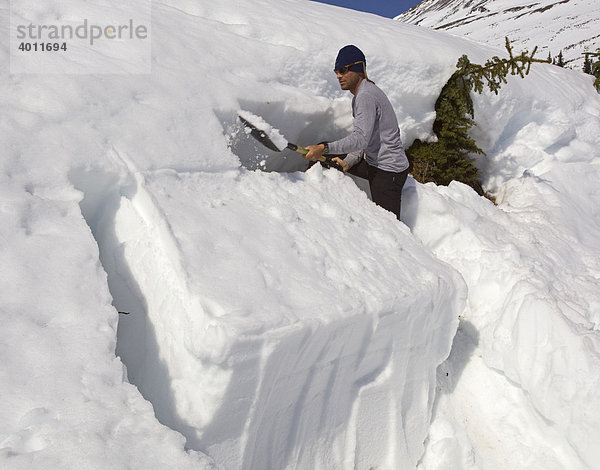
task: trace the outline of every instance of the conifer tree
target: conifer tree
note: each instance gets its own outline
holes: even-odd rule
[[[412,167],[413,177],[418,181],[447,185],[453,180],[460,181],[470,186],[482,195],[483,191],[479,179],[479,171],[473,163],[475,154],[486,155],[467,134],[474,124],[474,108],[470,91],[481,93],[486,85],[491,91],[497,94],[509,73],[524,78],[529,72],[533,62],[547,63],[534,58],[536,47],[530,56],[526,50],[515,57],[509,41],[506,37],[506,47],[509,57],[502,59],[496,56],[490,59],[484,65],[472,64],[465,54],[457,61],[457,69],[444,86],[435,104],[436,118],[433,125],[433,132],[438,140],[434,142],[423,142],[417,139],[407,151]]]
[[[600,48],[594,53],[590,53],[588,54],[594,58],[591,65],[591,74],[595,76],[595,80],[594,85],[597,91],[600,93]]]
[[[555,66],[556,65],[560,67],[564,67],[565,65],[564,58],[561,50],[557,58]]]
[[[583,72],[587,74],[592,74],[592,62],[590,58],[588,53],[584,53],[584,57]]]

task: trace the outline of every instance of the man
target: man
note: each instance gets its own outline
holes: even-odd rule
[[[338,155],[347,154],[344,159],[337,157],[332,159],[342,167],[344,172],[348,171],[357,176],[368,179],[373,202],[393,213],[400,219],[401,199],[402,189],[407,177],[409,164],[402,143],[395,113],[389,100],[383,92],[367,77],[365,56],[355,45],[347,45],[340,50],[336,59],[334,70],[342,90],[349,90],[353,94],[352,107],[354,122],[354,130],[348,137],[326,144],[312,145],[307,147],[309,151],[304,157],[311,161],[316,161],[324,154]]]

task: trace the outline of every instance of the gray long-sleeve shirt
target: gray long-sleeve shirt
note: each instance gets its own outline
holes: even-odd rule
[[[407,169],[409,165],[401,139],[396,115],[388,98],[374,83],[364,79],[359,85],[356,94],[353,98],[352,106],[354,121],[354,130],[350,135],[342,139],[329,143],[329,153],[334,154],[350,153],[345,160],[352,166],[358,161],[361,149],[365,151],[367,163],[382,170],[394,172],[401,172]]]

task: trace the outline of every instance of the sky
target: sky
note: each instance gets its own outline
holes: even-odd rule
[[[325,3],[351,9],[378,14],[378,15],[391,18],[397,16],[420,2],[420,0],[317,0],[321,3]]]

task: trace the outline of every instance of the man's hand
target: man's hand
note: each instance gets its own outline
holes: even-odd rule
[[[347,172],[350,167],[349,164],[342,159],[338,157],[335,157],[330,160],[336,163],[341,167],[343,172]]]
[[[304,155],[304,158],[310,161],[316,162],[317,161],[322,157],[324,150],[325,146],[323,144],[320,144],[316,145],[312,145],[305,147],[309,150],[307,154]]]

